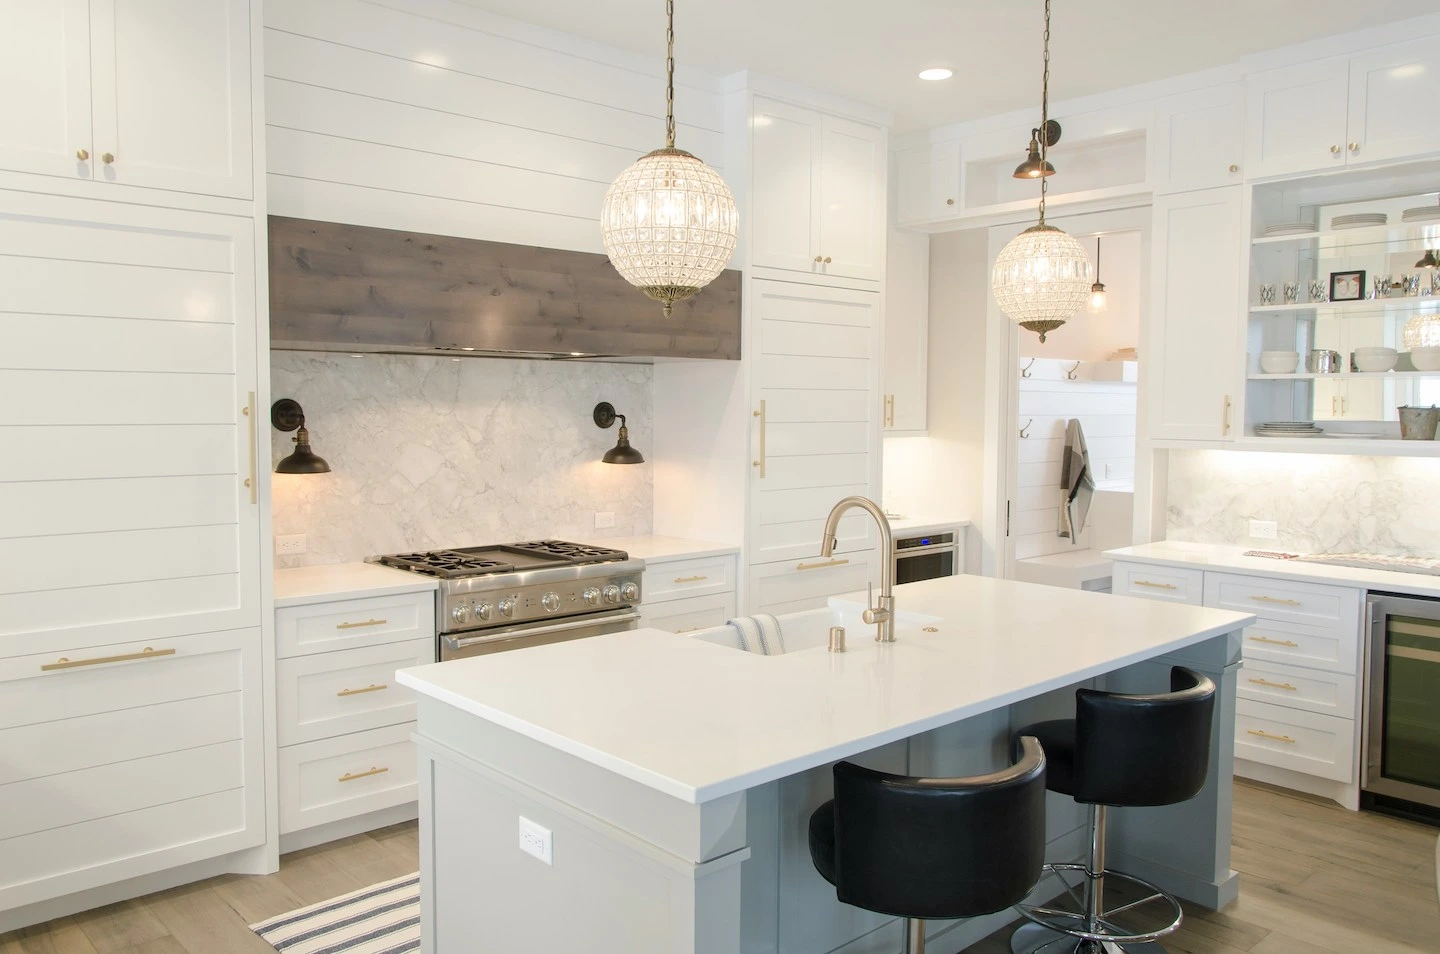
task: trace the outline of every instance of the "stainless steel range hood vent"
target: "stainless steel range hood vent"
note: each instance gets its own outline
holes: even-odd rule
[[[740,272],[729,269],[692,300],[677,304],[672,318],[621,278],[604,255],[272,216],[269,220],[270,317],[271,349],[380,354],[438,354],[454,357],[500,357],[551,360],[641,362],[661,357],[739,360],[740,351]]]

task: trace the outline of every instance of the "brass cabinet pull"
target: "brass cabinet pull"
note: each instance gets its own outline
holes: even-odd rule
[[[752,462],[752,466],[758,468],[758,477],[763,480],[766,475],[766,460],[767,456],[766,441],[767,419],[766,415],[767,409],[766,401],[762,399],[759,403],[759,409],[753,412],[753,416],[758,419],[758,459]]]
[[[1290,647],[1298,647],[1299,643],[1288,640],[1279,640],[1262,636],[1251,636],[1247,638],[1251,641],[1268,644]]]
[[[836,566],[845,565],[849,563],[850,559],[832,559],[808,564],[804,563],[797,564],[796,571],[805,571]]]
[[[1332,155],[1339,155],[1341,152],[1341,146],[1337,144],[1330,147],[1330,151]]]
[[[355,689],[342,689],[336,693],[337,697],[344,697],[384,690],[388,688],[388,684],[372,684],[366,687]]]
[[[947,198],[946,202],[947,206],[953,206],[955,203],[955,198]]]
[[[823,259],[823,263],[829,265],[832,261],[831,257],[827,256],[826,255]]]
[[[76,150],[77,159],[82,162],[87,161],[90,157],[89,150],[82,148]]]
[[[342,630],[388,624],[388,619],[370,619],[365,621],[347,622],[336,624],[336,630]]]
[[[1248,734],[1259,737],[1289,744],[1296,744],[1296,740],[1288,736],[1282,735],[1276,735],[1259,730],[1252,729],[1247,731]]]
[[[1300,601],[1272,597],[1260,595],[1261,596],[1252,596],[1249,598],[1253,601],[1272,604],[1294,606],[1298,606],[1302,605]]]
[[[1239,170],[1239,166],[1236,164],[1229,164],[1228,171],[1232,174],[1236,174]]]
[[[346,773],[337,780],[342,783],[385,773],[389,771],[388,767],[372,767],[367,771],[356,773]]]
[[[242,414],[247,418],[248,432],[249,462],[249,476],[242,482],[249,492],[249,501],[252,505],[257,503],[257,463],[256,430],[255,415],[253,411],[255,404],[255,392],[249,391],[246,406],[242,408]]]
[[[1229,395],[1225,395],[1222,419],[1223,435],[1229,435],[1231,428],[1231,415],[1232,401]]]
[[[1261,678],[1252,678],[1248,680],[1250,683],[1272,688],[1282,689],[1288,691],[1298,691],[1296,687],[1288,683],[1277,683]]]
[[[704,575],[697,575],[693,576],[675,578],[674,583],[679,584],[697,582],[706,580],[708,577]]]
[[[822,263],[823,259],[821,255],[816,255],[814,259],[814,263]]]
[[[101,155],[102,161],[106,164],[112,164],[115,160],[115,155],[109,152],[106,152]]]
[[[1166,583],[1160,583],[1143,580],[1136,580],[1132,582],[1136,586],[1172,590],[1178,589],[1175,585]]]
[[[1351,153],[1358,153],[1360,146],[1359,142],[1353,141],[1348,144],[1349,149]]]
[[[176,649],[172,648],[157,650],[146,646],[142,651],[87,659],[73,660],[63,657],[53,663],[44,664],[40,667],[41,671],[48,671],[59,670],[117,662],[138,660],[170,656],[176,654]]]

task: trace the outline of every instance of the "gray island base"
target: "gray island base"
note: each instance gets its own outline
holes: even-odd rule
[[[1199,797],[1173,807],[1112,810],[1109,864],[1209,908],[1223,907],[1238,895],[1238,876],[1229,865],[1234,712],[1241,632],[1252,616],[962,575],[898,587],[897,642],[876,645],[867,631],[851,629],[849,652],[831,655],[823,646],[767,657],[661,631],[641,630],[406,670],[398,678],[418,694],[423,950],[430,954],[483,954],[524,950],[558,954],[893,954],[901,949],[900,921],[840,904],[809,861],[808,815],[831,795],[831,763],[846,758],[890,772],[936,776],[976,774],[1008,763],[1011,730],[1039,719],[1073,716],[1073,689],[1083,685],[1125,692],[1164,691],[1174,663],[1202,671],[1218,684],[1209,778]],[[1078,861],[1086,850],[1085,808],[1053,792],[1047,796],[1048,861]],[[957,952],[1016,917],[1003,911],[986,918],[926,924],[931,954]],[[1032,901],[1053,896],[1059,883],[1041,882]],[[854,612],[858,600],[832,600],[836,614]],[[548,848],[548,861],[524,850]]]

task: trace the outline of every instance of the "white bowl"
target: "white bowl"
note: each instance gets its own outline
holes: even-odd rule
[[[1424,347],[1412,349],[1410,353],[1412,363],[1416,370],[1425,372],[1440,371],[1440,347]]]
[[[1297,351],[1265,351],[1260,354],[1259,362],[1262,372],[1269,374],[1288,374],[1295,373],[1299,364],[1300,356]]]
[[[1398,362],[1398,350],[1387,348],[1360,348],[1355,350],[1353,357],[1355,369],[1361,372],[1384,372],[1392,370]]]

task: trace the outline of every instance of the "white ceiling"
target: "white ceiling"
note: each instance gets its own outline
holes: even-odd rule
[[[749,69],[891,110],[901,131],[991,115],[1038,104],[1042,0],[677,0],[677,60],[684,66],[720,74]],[[1057,0],[1052,7],[1052,96],[1066,99],[1231,63],[1247,54],[1437,11],[1436,0]],[[664,11],[662,0],[464,0],[470,5],[637,53],[663,56]],[[930,66],[950,67],[956,76],[944,82],[922,82],[915,74]]]

